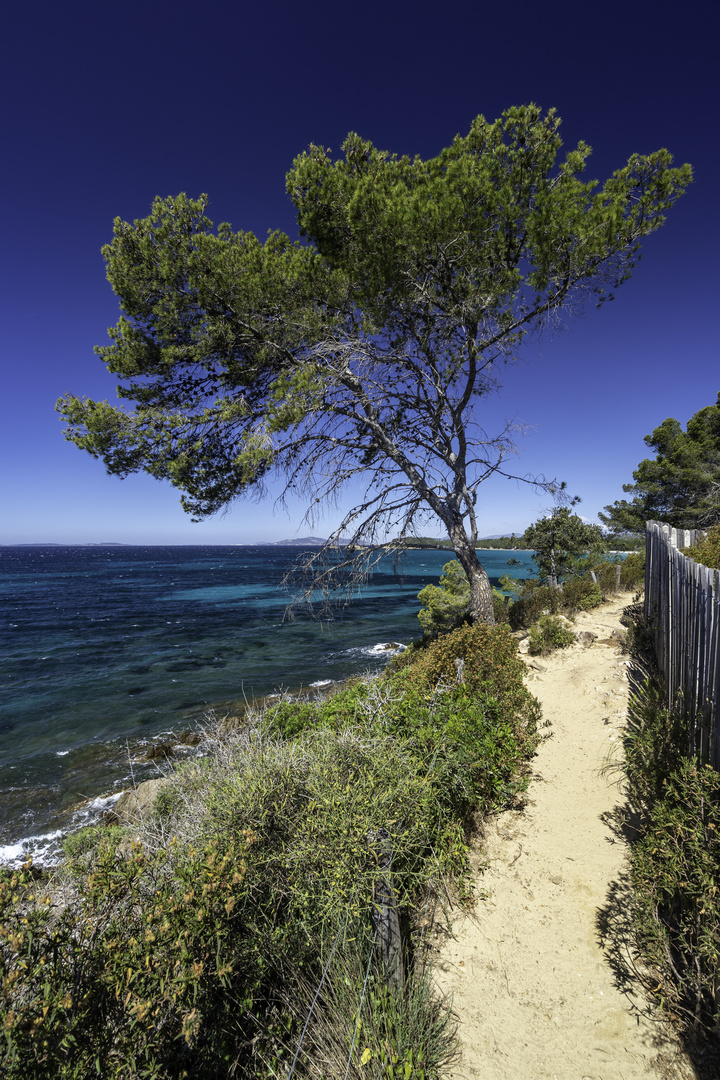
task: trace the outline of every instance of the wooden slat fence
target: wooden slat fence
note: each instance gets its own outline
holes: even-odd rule
[[[720,771],[720,589],[720,571],[703,566],[681,553],[681,549],[695,543],[700,534],[698,530],[679,530],[659,522],[646,522],[646,539],[645,617],[654,632],[658,666],[665,679],[669,701],[682,704],[691,723],[689,750],[702,753]]]

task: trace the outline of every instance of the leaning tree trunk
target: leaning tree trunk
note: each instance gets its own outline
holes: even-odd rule
[[[470,586],[471,594],[469,610],[472,620],[490,625],[495,624],[492,590],[488,576],[478,558],[474,548],[463,544],[460,551],[456,547],[456,555],[466,573]]]

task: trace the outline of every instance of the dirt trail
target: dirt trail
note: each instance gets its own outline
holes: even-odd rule
[[[611,639],[613,630],[622,632],[620,618],[627,599],[579,616],[575,629],[593,631],[599,638],[588,648],[577,645],[539,661],[543,670],[531,670],[529,687],[542,703],[544,719],[552,721],[552,737],[542,744],[533,763],[526,809],[504,812],[489,824],[477,858],[489,864],[476,882],[486,896],[470,915],[455,919],[452,936],[439,950],[437,980],[444,993],[452,993],[462,1047],[461,1058],[450,1075],[456,1080],[691,1080],[697,1075],[673,1037],[649,1015],[647,1003],[625,964],[626,843],[618,824],[623,798],[617,787],[618,774],[605,769],[609,756],[619,757],[619,736],[626,715],[628,661]]]

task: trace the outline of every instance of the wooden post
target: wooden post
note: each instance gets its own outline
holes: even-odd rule
[[[380,872],[375,889],[373,919],[380,944],[380,952],[387,977],[394,983],[398,992],[403,992],[405,984],[405,973],[399,920],[391,870],[392,858],[392,849],[388,831],[382,828],[368,833],[368,840],[375,854]]]

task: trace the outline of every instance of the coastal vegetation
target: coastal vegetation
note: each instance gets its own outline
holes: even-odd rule
[[[632,535],[643,536],[647,520],[661,521],[677,528],[706,528],[720,521],[720,393],[717,402],[700,410],[689,419],[684,430],[680,422],[674,418],[667,418],[643,440],[656,456],[642,460],[633,474],[633,482],[622,486],[631,497],[606,506],[600,518],[613,534],[621,537]]]
[[[642,239],[656,231],[692,180],[691,166],[674,167],[668,150],[633,156],[603,183],[582,178],[591,148],[582,142],[561,157],[560,118],[532,104],[509,108],[493,123],[479,116],[434,159],[393,155],[350,132],[336,160],[325,146],[313,145],[298,157],[287,175],[287,191],[296,209],[299,241],[274,230],[263,244],[253,234],[213,225],[205,213],[208,198],[157,197],[148,217],[131,223],[116,218],[113,239],[103,250],[109,279],[120,301],[122,317],[97,355],[120,382],[118,394],[132,409],[68,395],[58,402],[69,439],[121,477],[142,470],[181,489],[183,507],[198,519],[214,513],[241,495],[263,495],[271,478],[287,498],[304,500],[310,523],[326,503],[334,504],[346,485],[362,492],[324,548],[308,554],[304,580],[308,599],[322,591],[328,601],[355,583],[390,535],[410,535],[426,521],[440,522],[470,583],[470,617],[492,624],[495,612],[489,581],[476,554],[481,528],[479,491],[489,477],[505,476],[549,490],[551,483],[513,471],[514,425],[483,423],[483,405],[526,340],[587,303],[602,305],[634,272]],[[337,540],[348,540],[339,558]]]
[[[534,551],[533,559],[537,567],[539,577],[554,589],[564,580],[578,572],[585,573],[588,565],[587,560],[605,552],[609,546],[600,526],[589,524],[571,509],[581,501],[578,497],[571,498],[568,505],[557,505],[548,513],[541,517],[524,532],[523,540],[527,547]]]
[[[696,544],[683,550],[683,553],[706,567],[715,568],[720,568],[720,523],[710,528]]]
[[[519,579],[504,574],[499,581],[500,589],[493,589],[494,618],[497,624],[508,623],[514,631],[528,630],[532,654],[545,653],[570,644],[574,637],[562,624],[580,611],[591,609],[619,591],[639,591],[644,583],[645,555],[635,551],[622,558],[614,558],[607,550],[607,539],[600,527],[588,524],[571,510],[580,500],[574,497],[567,506],[557,506],[529,527],[520,539],[525,549],[532,549],[537,576]],[[445,564],[438,585],[428,585],[417,595],[422,605],[418,617],[425,636],[434,637],[453,629],[470,619],[470,587],[460,561],[454,560]]]
[[[403,536],[395,539],[392,543],[393,548],[418,548],[445,549],[452,550],[452,541],[428,537]],[[477,538],[477,546],[479,550],[496,549],[524,549],[522,538],[514,535],[510,536]]]
[[[720,896],[717,889],[720,875],[720,776],[690,745],[688,717],[681,700],[669,704],[661,678],[651,670],[632,698],[624,744],[624,764],[629,800],[636,824],[636,839],[631,848],[632,926],[639,964],[636,971],[659,1006],[677,1021],[702,1059],[710,1053],[717,1064],[717,1032],[720,1019]],[[647,672],[649,639],[640,620],[634,627],[635,654]]]
[[[523,684],[523,666],[509,628],[475,623],[409,649],[377,680],[356,679],[323,701],[282,700],[214,740],[212,752],[173,770],[152,812],[128,828],[98,827],[69,837],[64,861],[48,879],[27,867],[0,878],[0,996],[3,1026],[2,1073],[9,1078],[91,1077],[366,1076],[369,1062],[376,1077],[435,1078],[454,1051],[449,1006],[436,998],[429,985],[428,952],[448,898],[461,903],[473,898],[467,845],[477,817],[514,800],[523,789],[523,765],[539,739],[540,708]],[[394,958],[384,951],[383,918],[395,910],[402,937]]]

